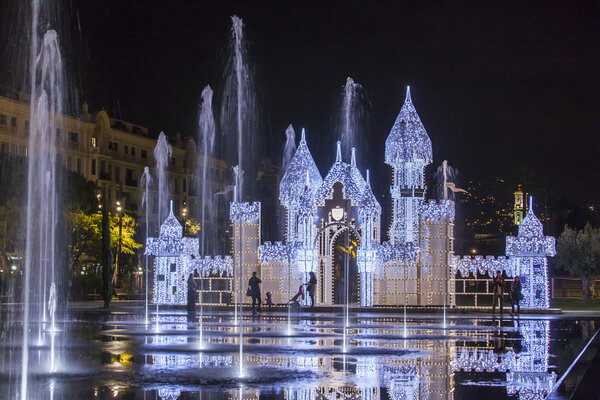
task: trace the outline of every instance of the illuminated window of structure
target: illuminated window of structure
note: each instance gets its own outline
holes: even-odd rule
[[[91,137],[91,142],[90,144],[92,148],[96,148],[97,146],[97,138],[94,136]]]

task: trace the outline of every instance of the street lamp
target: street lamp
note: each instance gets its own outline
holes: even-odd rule
[[[183,235],[187,234],[186,233],[187,221],[186,219],[188,210],[185,202],[184,201],[182,210],[183,226]]]

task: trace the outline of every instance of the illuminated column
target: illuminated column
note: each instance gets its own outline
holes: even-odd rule
[[[260,202],[246,203],[232,203],[230,207],[230,217],[233,228],[233,254],[234,276],[238,279],[234,279],[233,289],[239,294],[239,269],[241,264],[241,269],[242,289],[244,289],[253,272],[257,272],[259,279],[261,275],[260,266],[258,260],[259,254],[258,249],[260,242],[261,206]],[[239,300],[243,303],[245,299],[243,298]],[[242,291],[243,296],[246,291]]]
[[[374,304],[374,276],[377,260],[376,246],[378,245],[378,235],[376,227],[379,223],[379,217],[381,209],[373,194],[370,183],[370,173],[367,169],[365,191],[359,209],[359,215],[361,226],[362,236],[357,253],[357,261],[359,274],[360,288],[360,303],[362,307],[372,307]]]
[[[385,163],[391,166],[393,178],[390,192],[392,199],[392,217],[389,232],[389,237],[392,244],[404,244],[409,242],[416,243],[418,239],[419,225],[419,211],[424,198],[426,188],[424,181],[424,167],[432,161],[432,149],[431,142],[412,102],[408,86],[405,101],[386,141],[385,156]]]

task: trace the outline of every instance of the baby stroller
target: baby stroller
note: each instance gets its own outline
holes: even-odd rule
[[[304,285],[300,285],[298,291],[292,298],[289,302],[289,306],[290,306],[292,311],[295,312],[300,312],[301,310],[301,306],[298,300],[300,297],[303,301],[304,299]]]
[[[270,292],[266,292],[266,295],[265,306],[268,306],[270,310],[274,304],[272,300],[272,293]]]

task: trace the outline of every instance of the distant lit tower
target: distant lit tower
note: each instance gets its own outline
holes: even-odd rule
[[[518,226],[523,219],[524,215],[524,194],[522,190],[522,186],[523,185],[519,184],[517,189],[514,193],[515,198],[514,209],[514,224]]]
[[[385,163],[392,167],[392,184],[390,191],[393,202],[391,224],[389,231],[389,236],[391,244],[404,244],[409,242],[416,243],[419,235],[419,211],[425,196],[424,167],[432,162],[432,144],[412,102],[410,92],[410,87],[407,87],[405,101],[386,141],[385,152]]]

